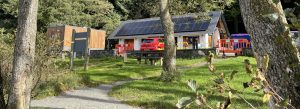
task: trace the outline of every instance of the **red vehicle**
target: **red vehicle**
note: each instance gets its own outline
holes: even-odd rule
[[[141,45],[141,51],[152,51],[163,50],[164,48],[164,42],[162,38],[145,38],[147,39],[143,39]]]

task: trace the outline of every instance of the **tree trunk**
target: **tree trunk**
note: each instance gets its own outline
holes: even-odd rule
[[[70,57],[70,69],[72,72],[74,68],[74,64],[73,66],[74,62],[74,55],[75,41],[75,37],[76,31],[74,28],[72,31],[72,40],[71,44]]]
[[[251,34],[252,39],[253,51],[255,52],[258,63],[264,63],[262,57],[266,56],[270,57],[268,62],[263,70],[266,79],[275,92],[279,94],[282,99],[290,99],[292,105],[298,109],[300,109],[300,95],[299,97],[300,89],[300,69],[298,56],[296,48],[292,44],[292,40],[289,34],[289,29],[284,27],[287,23],[280,1],[278,4],[272,2],[275,0],[241,0],[239,1],[244,22],[247,32]],[[276,100],[276,96],[273,96],[269,104],[275,104],[282,100]],[[274,105],[270,105],[270,108],[274,108]],[[287,71],[287,69],[291,69],[291,71]],[[278,18],[275,16],[278,15]]]
[[[169,12],[169,1],[167,0],[161,0],[160,3],[160,13],[161,13],[160,17],[162,26],[164,30],[164,50],[163,67],[163,71],[161,75],[161,79],[164,81],[168,81],[169,82],[173,80],[179,76],[179,75],[176,71],[176,50],[174,34],[174,24],[173,24],[171,16]]]
[[[91,32],[91,28],[88,28],[87,31],[86,45],[85,52],[85,60],[84,67],[84,71],[87,71],[88,69],[88,64],[90,55],[89,48],[89,41],[90,43],[89,39],[90,41]]]
[[[9,96],[8,105],[7,109],[29,109],[31,95],[32,83],[32,74],[34,62],[35,48],[36,37],[37,25],[37,16],[38,4],[38,0],[19,0],[18,20],[17,33],[15,41],[14,57],[13,66],[13,70],[10,93]]]

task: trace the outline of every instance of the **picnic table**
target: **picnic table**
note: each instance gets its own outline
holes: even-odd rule
[[[136,58],[138,62],[138,64],[141,64],[141,60],[144,59],[145,59],[145,64],[148,64],[148,61],[150,61],[150,64],[153,65],[157,65],[158,60],[160,60],[160,64],[162,64],[163,51],[159,50],[160,51],[133,51],[129,53]]]

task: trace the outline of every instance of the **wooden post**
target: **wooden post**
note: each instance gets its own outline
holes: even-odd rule
[[[71,47],[70,54],[70,70],[73,70],[74,54],[74,50],[75,38],[76,30],[74,29],[73,28],[72,35]]]
[[[154,60],[153,59],[149,59],[150,61],[150,65],[154,65]]]
[[[145,61],[145,62],[143,63],[148,64],[148,60],[146,56]]]
[[[159,59],[154,59],[154,66],[156,66],[158,62]]]
[[[61,56],[62,54],[62,60],[65,61],[65,54],[66,56],[65,52],[62,52]]]
[[[86,71],[88,69],[89,55],[89,41],[91,34],[91,28],[88,28],[87,31],[86,43],[85,50],[85,58],[84,56],[85,60],[84,69]]]
[[[123,56],[124,60],[124,62],[128,62],[128,58],[127,60],[128,56],[127,58],[127,52],[125,51]]]
[[[160,60],[160,64],[162,67],[163,63],[163,57],[161,57]]]
[[[141,64],[141,58],[137,58],[137,63],[140,64]]]

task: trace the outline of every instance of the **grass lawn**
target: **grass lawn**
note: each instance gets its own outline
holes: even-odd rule
[[[75,68],[74,69],[76,73],[65,71],[67,72],[61,72],[56,75],[52,74],[47,77],[47,81],[41,82],[39,86],[33,92],[33,99],[41,99],[50,96],[55,96],[60,94],[61,92],[74,89],[88,86],[92,87],[101,84],[108,84],[114,82],[123,80],[136,79],[140,79],[159,76],[161,72],[161,66],[154,66],[143,64],[138,65],[134,59],[130,58],[127,63],[124,63],[122,58],[112,58],[106,57],[108,58],[100,58],[90,59],[89,65],[89,69],[86,71],[83,70],[83,66],[84,60],[82,59],[75,59],[74,64]],[[199,62],[201,62],[205,59],[201,58],[191,60],[185,59],[178,59],[177,62],[178,66],[189,65]],[[69,61],[67,60],[63,61],[59,60],[57,64],[63,69],[68,69],[68,65]]]
[[[208,93],[207,89],[210,91],[214,83],[213,80],[215,78],[208,70],[207,66],[202,66],[204,67],[193,68],[182,71],[182,79],[180,82],[166,83],[157,81],[156,78],[150,78],[143,80],[139,80],[128,83],[114,88],[110,95],[115,97],[131,105],[143,107],[149,109],[176,109],[176,104],[179,98],[189,96],[193,96],[193,93],[190,89],[186,84],[186,80],[192,79],[196,80],[199,84],[201,92],[206,95],[209,103],[214,106],[219,102],[223,102],[225,98],[222,96],[227,96],[227,93],[221,93],[215,92],[214,94]],[[262,103],[262,92],[257,93],[251,88],[243,89],[243,82],[249,82],[251,78],[246,74],[244,69],[243,64],[244,59],[249,59],[251,63],[255,63],[255,59],[248,57],[239,57],[237,58],[232,58],[220,61],[214,64],[217,69],[217,73],[224,72],[226,78],[228,78],[233,69],[239,71],[236,75],[234,79],[230,82],[230,86],[238,90],[238,93],[258,108],[267,108],[265,104]],[[250,108],[247,104],[240,99],[235,96],[232,100],[232,105],[229,107],[235,109],[246,108],[246,109]]]
[[[83,67],[83,60],[76,59],[75,64],[75,71],[79,74],[84,75],[88,77],[90,81],[97,84],[102,83],[106,84],[122,80],[135,79],[140,79],[159,76],[161,73],[161,67],[160,65],[156,66],[143,64],[137,64],[137,60],[130,58],[127,63],[123,63],[123,58],[98,58],[94,59],[90,59],[89,63],[89,67],[87,71],[84,71],[82,65]],[[204,61],[204,58],[197,58],[195,59],[177,59],[177,65],[180,66],[186,66]]]

